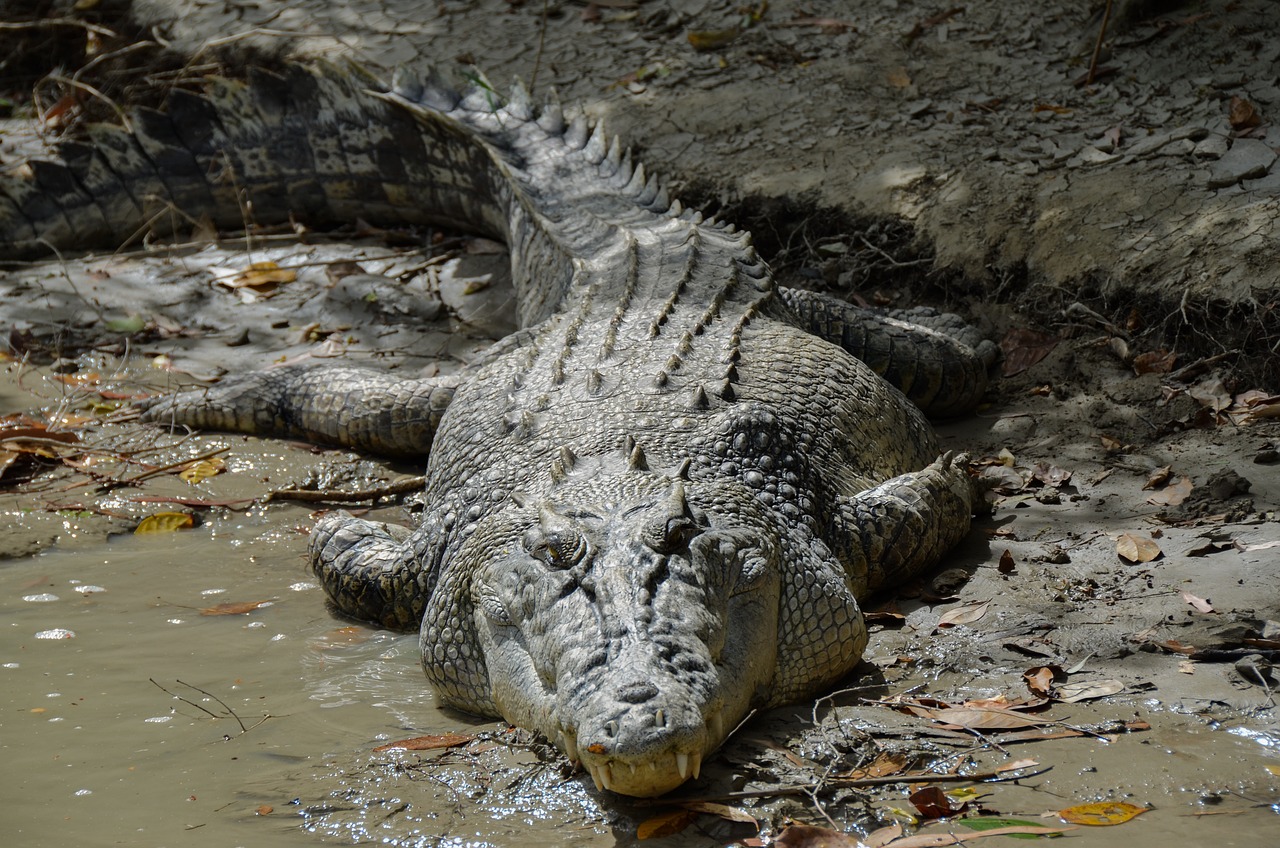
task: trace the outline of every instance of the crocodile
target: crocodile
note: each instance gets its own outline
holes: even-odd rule
[[[509,247],[519,330],[494,344],[459,376],[409,379],[348,366],[285,367],[230,376],[206,389],[144,402],[146,420],[203,428],[294,436],[427,463],[422,517],[414,529],[369,521],[335,510],[318,519],[308,543],[312,567],[340,614],[420,634],[422,665],[442,704],[540,732],[589,773],[598,789],[631,796],[658,796],[699,775],[702,763],[751,713],[827,690],[857,666],[869,638],[858,602],[933,565],[967,534],[978,497],[963,455],[942,454],[927,416],[961,416],[983,395],[994,348],[950,315],[867,311],[822,294],[780,286],[744,231],[685,208],[598,124],[516,86],[504,97],[480,76],[461,86],[403,71],[386,81],[358,68],[299,64],[251,69],[172,90],[159,107],[132,107],[124,124],[95,124],[60,144],[58,156],[24,163],[0,176],[0,258],[120,245],[147,231],[163,236],[200,217],[223,230],[303,218],[310,224],[445,224],[500,239]]]

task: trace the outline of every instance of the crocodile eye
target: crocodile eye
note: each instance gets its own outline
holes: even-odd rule
[[[654,520],[647,525],[644,531],[643,540],[648,547],[661,554],[670,554],[685,548],[703,530],[688,516],[679,516],[662,520]]]
[[[569,568],[581,561],[587,552],[587,544],[583,535],[571,529],[563,528],[547,532],[537,528],[531,528],[525,535],[523,542],[527,552],[550,567],[560,569]]]

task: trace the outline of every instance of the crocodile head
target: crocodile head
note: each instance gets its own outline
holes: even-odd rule
[[[670,790],[699,773],[702,760],[763,700],[776,670],[781,575],[779,538],[754,500],[739,484],[689,482],[679,472],[656,474],[601,459],[583,462],[542,499],[521,499],[477,524],[448,570],[466,580],[443,580],[424,622],[423,642],[439,644],[442,633],[429,622],[439,616],[469,632],[462,637],[478,648],[480,662],[434,664],[427,660],[427,672],[442,693],[465,693],[457,705],[497,713],[513,724],[538,730],[589,771],[598,787],[633,796],[653,796]]]

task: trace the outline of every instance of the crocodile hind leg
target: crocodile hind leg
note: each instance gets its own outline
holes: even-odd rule
[[[437,578],[438,540],[443,536],[428,522],[416,530],[354,518],[344,511],[335,511],[321,517],[312,531],[309,542],[309,552],[312,568],[336,608],[344,615],[398,630],[409,631],[417,629]]]
[[[885,312],[861,308],[821,293],[782,287],[778,291],[802,328],[847,350],[900,390],[930,417],[949,417],[964,414],[978,403],[987,386],[987,369],[996,359],[997,348],[956,316],[923,309]]]
[[[461,380],[456,377],[400,379],[366,369],[339,365],[320,365],[272,369],[228,377],[211,387],[143,401],[143,420],[166,425],[297,438],[341,446],[389,457],[401,457],[425,461],[440,420]]]

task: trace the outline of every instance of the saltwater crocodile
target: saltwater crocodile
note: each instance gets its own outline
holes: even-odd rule
[[[463,92],[402,74],[389,86],[356,70],[297,67],[205,79],[201,91],[173,90],[163,109],[135,108],[126,126],[92,125],[83,140],[63,142],[60,161],[30,161],[0,178],[0,251],[10,258],[123,243],[140,232],[202,217],[225,229],[302,215],[309,223],[445,223],[501,238],[509,245],[521,330],[497,344],[459,379],[404,380],[349,367],[286,368],[243,375],[150,405],[146,417],[201,427],[293,435],[427,461],[424,517],[413,531],[332,513],[320,518],[309,541],[313,567],[341,613],[398,628],[420,628],[423,666],[442,703],[539,731],[589,771],[598,787],[637,797],[662,793],[699,774],[701,762],[754,709],[787,703],[828,687],[857,665],[867,640],[858,599],[932,565],[967,533],[975,495],[963,461],[940,453],[924,414],[962,414],[983,393],[990,347],[975,344],[947,317],[933,316],[937,330],[855,308],[824,296],[779,287],[744,233],[685,209],[599,129],[551,104],[536,106],[520,86],[504,101],[482,80]]]

